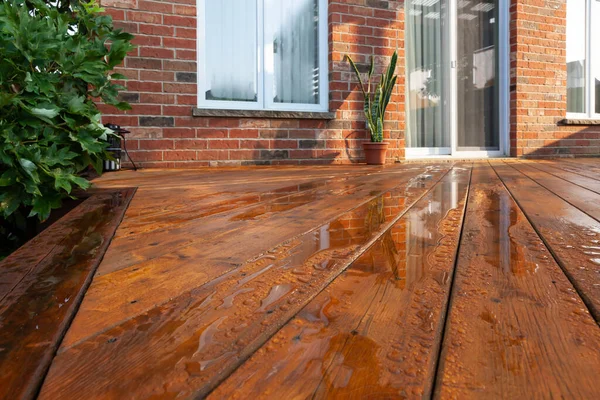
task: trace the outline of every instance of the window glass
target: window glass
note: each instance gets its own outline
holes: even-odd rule
[[[600,16],[600,0],[592,1],[592,13],[591,17],[594,22],[591,27],[591,47],[592,69],[591,73],[593,85],[593,91],[592,95],[595,99],[595,113],[600,114],[600,23],[598,23]]]
[[[222,0],[218,1],[209,0],[205,1],[205,55],[206,65],[205,100],[257,102],[257,71],[257,2],[245,0]]]
[[[567,111],[573,113],[585,113],[586,77],[585,71],[586,57],[586,0],[567,0],[567,30],[566,28],[567,48]]]
[[[280,103],[318,104],[319,100],[319,0],[265,0],[265,24],[266,34],[265,47],[266,55],[265,66],[268,73],[272,74],[272,102]]]

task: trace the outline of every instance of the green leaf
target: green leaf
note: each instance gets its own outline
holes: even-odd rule
[[[3,173],[0,177],[0,186],[6,187],[12,185],[16,183],[17,175],[15,170],[8,170]]]
[[[49,105],[44,105],[43,107],[33,108],[31,109],[31,113],[36,116],[39,117],[43,117],[49,119],[51,119],[55,117],[59,114],[60,110],[57,106],[47,104]]]
[[[33,174],[37,168],[35,164],[31,161],[27,159],[22,158],[18,160],[20,161],[19,162],[22,167],[26,172],[28,175],[33,176]]]

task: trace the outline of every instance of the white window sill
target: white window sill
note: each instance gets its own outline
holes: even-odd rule
[[[239,118],[261,118],[284,119],[309,119],[332,120],[336,117],[336,112],[318,112],[296,111],[257,110],[237,110],[215,109],[192,108],[192,115],[195,117],[216,117]]]

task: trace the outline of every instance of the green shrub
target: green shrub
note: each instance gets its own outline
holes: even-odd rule
[[[103,14],[97,3],[74,0],[5,0],[0,2],[0,215],[7,236],[6,227],[26,218],[46,219],[54,208],[60,207],[62,199],[71,195],[75,188],[88,189],[89,182],[77,175],[91,165],[100,173],[103,159],[107,157],[105,140],[109,131],[101,125],[99,112],[92,99],[97,99],[121,109],[130,109],[129,104],[117,100],[118,90],[123,89],[115,82],[125,77],[111,72],[133,47],[130,42],[133,36],[114,28],[111,17]]]

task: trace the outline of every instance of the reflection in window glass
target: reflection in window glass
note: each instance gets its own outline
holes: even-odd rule
[[[567,29],[566,33],[567,43],[567,111],[574,113],[585,113],[585,95],[586,87],[585,83],[586,79],[585,69],[586,57],[586,0],[567,0]]]
[[[266,40],[267,52],[266,66],[273,74],[274,80],[272,98],[274,103],[285,103],[318,104],[319,100],[319,0],[266,0],[265,5],[265,26],[272,30],[271,37]]]

